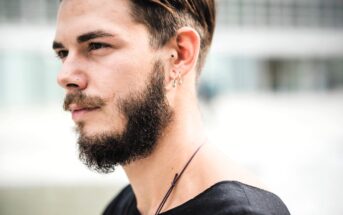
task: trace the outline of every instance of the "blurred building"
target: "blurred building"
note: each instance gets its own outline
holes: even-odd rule
[[[210,64],[205,74],[212,81],[205,81],[205,87],[217,91],[233,92],[260,91],[286,92],[325,91],[342,88],[343,84],[343,1],[339,0],[220,0],[218,6],[218,26],[213,48],[213,54],[209,60]]]

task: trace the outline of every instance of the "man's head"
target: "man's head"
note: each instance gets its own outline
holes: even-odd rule
[[[148,156],[153,150],[159,138],[172,121],[176,114],[182,93],[193,91],[196,80],[212,38],[214,27],[214,2],[209,0],[182,0],[178,1],[138,0],[62,0],[60,7],[58,17],[56,36],[53,47],[63,63],[58,79],[59,84],[66,89],[65,109],[71,111],[80,134],[79,143],[82,158],[92,167],[98,170],[107,172],[117,164],[126,164],[137,159]],[[175,83],[181,83],[181,79],[185,80],[183,85],[175,87]]]

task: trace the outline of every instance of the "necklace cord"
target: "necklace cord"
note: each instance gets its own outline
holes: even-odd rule
[[[191,162],[197,153],[203,145],[203,144],[199,146],[196,151],[195,151],[187,162],[186,164],[181,171],[180,174],[176,173],[174,178],[172,182],[170,187],[162,200],[158,208],[155,213],[155,215],[158,215],[161,211],[163,207],[170,195],[176,185],[178,181],[181,177],[184,172]]]

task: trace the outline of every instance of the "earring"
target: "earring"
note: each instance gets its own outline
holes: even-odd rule
[[[178,72],[178,77],[173,80],[173,86],[172,84],[173,88],[176,88],[177,85],[182,85],[183,82],[182,79],[180,72]]]
[[[176,88],[177,83],[176,85],[176,79],[173,80],[173,86],[172,84],[173,88]]]

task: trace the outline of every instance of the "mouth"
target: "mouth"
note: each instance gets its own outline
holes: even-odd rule
[[[83,117],[100,109],[100,107],[78,107],[74,105],[71,105],[69,109],[72,114],[72,118],[75,122],[80,121]]]

